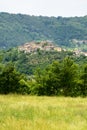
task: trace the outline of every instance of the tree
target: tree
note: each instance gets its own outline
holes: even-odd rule
[[[22,91],[25,90],[29,89],[28,85],[26,84],[28,83],[25,83],[24,77],[18,72],[16,71],[13,64],[9,64],[5,66],[1,74],[0,75],[0,93],[6,94],[11,93],[27,93]]]
[[[81,90],[81,92],[83,96],[87,96],[87,65],[85,65],[84,68],[83,73],[81,77],[82,81]]]
[[[50,95],[48,96],[53,95],[58,95],[60,88],[60,67],[58,62],[56,61],[54,62],[50,65],[44,70],[42,71],[39,69],[38,68],[35,74],[35,75],[31,89],[32,93],[34,93],[38,95]]]
[[[43,72],[40,68],[37,68],[34,74],[34,77],[32,79],[30,85],[31,83],[31,89],[30,87],[31,94],[41,95],[45,95],[45,83],[44,76],[45,78],[44,74],[44,70]]]
[[[20,80],[20,74],[15,71],[17,70],[15,70],[13,65],[11,64],[10,64],[6,66],[5,67],[3,70],[1,75],[0,76],[0,87],[1,93],[5,93],[6,94],[12,92],[12,93],[17,91],[17,89],[19,85],[18,81]]]
[[[45,87],[46,95],[58,95],[60,92],[60,65],[58,61],[54,61],[46,70],[45,79]]]
[[[77,71],[78,67],[71,58],[67,57],[68,58],[65,58],[62,65],[61,74],[61,87],[63,91],[63,94],[66,96],[75,96],[76,94],[75,93],[75,89],[78,89],[76,88],[77,74],[78,74]]]

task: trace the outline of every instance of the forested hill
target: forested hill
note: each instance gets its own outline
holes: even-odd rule
[[[87,16],[81,17],[72,17],[68,18],[58,17],[47,17],[37,16],[33,16],[18,14],[0,13],[0,48],[9,48],[23,44],[27,42],[35,40],[36,41],[44,40],[48,40],[52,41],[57,44],[61,47],[61,46],[70,47],[75,47],[75,43],[77,44],[78,42],[81,43],[77,45],[86,44],[87,44],[85,41],[87,40]]]

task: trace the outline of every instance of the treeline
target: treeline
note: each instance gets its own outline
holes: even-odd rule
[[[50,65],[44,70],[42,70],[38,69],[35,74],[34,77],[34,78],[31,84],[32,84],[31,87],[31,93],[39,95],[49,95],[49,96],[51,95],[72,96],[72,97],[77,96],[87,96],[87,65],[83,65],[83,71],[80,71],[79,65],[74,62],[73,60],[68,57],[66,58],[60,63],[57,61],[54,62]]]
[[[0,93],[5,94],[12,93],[29,94],[38,95],[42,95],[55,96],[53,95],[60,96],[69,96],[73,97],[80,96],[87,96],[87,63],[85,66],[84,63],[81,69],[80,66],[73,61],[70,57],[65,57],[61,62],[55,61],[51,64],[46,67],[46,68],[42,70],[43,69],[37,68],[37,69],[32,76],[26,76],[17,72],[12,64],[7,64],[9,65],[3,66],[1,64],[0,71]]]

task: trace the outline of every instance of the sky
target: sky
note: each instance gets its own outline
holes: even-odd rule
[[[57,16],[67,17],[82,16],[83,16],[87,15],[87,0],[0,0],[0,12],[16,13],[26,14],[31,15],[40,16],[38,15],[47,16],[52,16],[59,17]]]

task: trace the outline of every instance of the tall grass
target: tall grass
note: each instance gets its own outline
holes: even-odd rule
[[[0,130],[87,130],[87,98],[73,98],[55,97],[44,97],[30,96],[12,95],[0,95]]]

